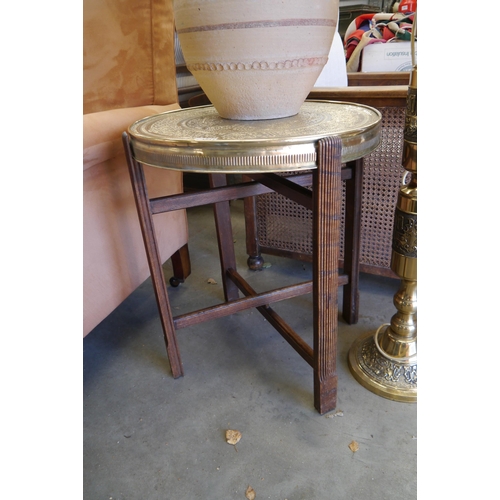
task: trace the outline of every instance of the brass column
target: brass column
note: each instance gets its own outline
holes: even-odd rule
[[[393,300],[397,311],[389,323],[382,325],[376,332],[363,336],[354,343],[349,352],[348,360],[351,371],[358,382],[366,388],[379,395],[395,401],[417,402],[417,65],[413,64],[408,92],[404,134],[403,159],[403,166],[411,175],[410,183],[400,186],[394,220],[391,268],[401,279],[400,287]],[[414,36],[412,36],[412,54],[414,54]],[[416,32],[416,13],[414,28]]]

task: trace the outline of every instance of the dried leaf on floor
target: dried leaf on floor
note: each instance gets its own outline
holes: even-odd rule
[[[343,417],[343,411],[339,410],[333,414],[327,415],[326,418]]]
[[[355,441],[353,440],[349,445],[350,450],[354,453],[358,451],[359,449],[359,444]]]
[[[249,486],[248,485],[247,491],[246,489],[245,495],[248,500],[255,500],[256,496],[254,489]]]
[[[209,278],[207,281],[208,284],[212,284],[214,285],[218,283],[212,278]]]
[[[226,430],[226,439],[227,443],[233,445],[237,444],[240,440],[242,436],[241,432],[240,432],[236,430]]]

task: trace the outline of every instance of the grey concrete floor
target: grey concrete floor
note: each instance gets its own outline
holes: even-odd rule
[[[393,402],[365,390],[352,376],[347,365],[347,353],[355,339],[389,321],[395,311],[392,300],[399,284],[397,280],[362,274],[360,320],[356,325],[349,325],[339,318],[338,373],[338,404],[336,410],[322,416],[314,410],[312,369],[254,309],[177,331],[185,375],[177,380],[172,379],[151,283],[149,279],[84,339],[83,428],[83,498],[89,500],[139,500],[246,499],[245,492],[250,485],[258,499],[288,500],[339,499],[365,500],[417,499],[417,404]],[[222,290],[211,207],[189,209],[190,250],[193,274],[178,288],[168,288],[174,315],[221,302]],[[238,200],[232,204],[235,242],[240,272],[258,292],[306,279],[312,274],[310,264],[265,255],[270,267],[258,273],[247,270],[242,205]],[[310,295],[278,303],[275,308],[307,341],[312,342],[312,312]],[[226,429],[240,430],[242,438],[235,447],[225,442]],[[355,453],[348,446],[354,440],[360,445]],[[171,273],[169,261],[165,265],[167,279]],[[211,277],[217,284],[207,283]]]

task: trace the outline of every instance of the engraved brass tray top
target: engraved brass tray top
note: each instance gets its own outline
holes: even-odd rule
[[[338,136],[342,141],[342,162],[352,161],[368,154],[378,146],[381,120],[381,112],[369,106],[351,103],[328,101],[305,101],[297,115],[281,119],[245,121],[222,119],[212,105],[170,111],[142,119],[131,125],[128,131],[134,158],[143,164],[176,170],[205,173],[246,173],[302,170],[316,168],[316,142],[323,137]]]

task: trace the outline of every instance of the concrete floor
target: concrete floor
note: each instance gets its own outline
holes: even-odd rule
[[[359,324],[349,325],[339,318],[338,373],[338,403],[337,410],[321,417],[313,407],[312,370],[255,309],[177,331],[185,375],[175,381],[171,375],[152,287],[149,279],[84,339],[83,499],[91,500],[209,500],[244,499],[248,485],[256,492],[256,499],[291,500],[384,500],[417,498],[417,404],[392,402],[366,390],[352,377],[347,364],[347,352],[355,339],[389,321],[395,311],[392,300],[399,281],[362,274],[361,279],[361,306]],[[174,315],[221,302],[222,292],[211,207],[189,209],[190,249],[193,273],[183,285],[169,290]],[[312,274],[310,264],[265,255],[270,267],[258,273],[247,270],[242,205],[233,201],[234,235],[238,258],[238,270],[258,292],[306,279]],[[311,296],[306,296],[279,303],[275,308],[308,342],[312,339]],[[225,430],[238,429],[243,437],[235,447],[226,443]],[[348,446],[355,440],[360,449],[353,453]],[[165,264],[167,278],[171,275],[170,262]],[[211,277],[220,284],[206,283]]]

